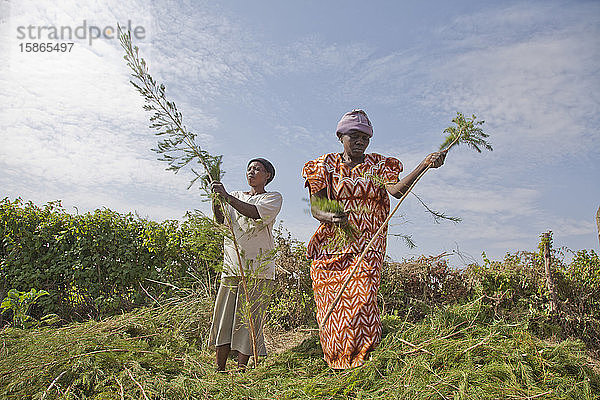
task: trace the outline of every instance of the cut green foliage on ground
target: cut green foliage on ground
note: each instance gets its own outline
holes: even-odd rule
[[[232,359],[225,374],[214,373],[214,354],[206,345],[224,239],[202,215],[192,214],[182,223],[167,221],[160,224],[104,209],[78,216],[70,216],[56,203],[42,208],[17,200],[0,203],[0,293],[3,300],[11,289],[23,296],[33,288],[49,292],[28,308],[7,304],[0,316],[0,399],[347,399],[600,399],[600,306],[600,260],[595,250],[580,250],[566,263],[563,249],[550,249],[554,295],[549,292],[542,251],[508,253],[502,260],[488,260],[459,269],[450,267],[445,254],[384,263],[378,301],[384,316],[384,341],[362,368],[336,372],[326,367],[316,333],[315,309],[306,246],[280,227],[275,232],[277,274],[275,281],[276,291],[267,312],[267,346],[278,350],[243,374],[234,371],[235,363]],[[55,311],[61,321],[47,322],[41,317]],[[81,304],[71,293],[88,293]],[[28,315],[41,323],[20,324]],[[548,305],[552,298],[558,307],[553,312]]]
[[[210,300],[198,295],[189,295],[158,307],[145,308],[98,322],[77,323],[65,327],[24,330],[9,328],[0,332],[0,397],[8,399],[251,399],[304,399],[391,398],[422,399],[600,399],[600,375],[588,365],[583,344],[577,341],[550,342],[541,340],[530,334],[525,326],[494,320],[492,309],[478,301],[439,309],[420,322],[414,323],[391,316],[384,317],[384,335],[382,343],[363,367],[345,371],[333,371],[325,365],[316,334],[285,351],[262,360],[257,367],[245,373],[235,372],[233,360],[228,366],[229,373],[214,373],[213,354],[205,346],[211,307]]]

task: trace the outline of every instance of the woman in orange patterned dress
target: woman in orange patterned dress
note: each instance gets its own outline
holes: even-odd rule
[[[321,223],[308,244],[307,255],[312,259],[311,274],[320,330],[320,339],[325,359],[331,368],[344,369],[361,366],[381,339],[382,329],[380,315],[377,305],[377,295],[386,248],[386,230],[380,235],[364,258],[325,325],[321,327],[323,318],[341,286],[353,268],[355,262],[390,212],[389,194],[397,198],[401,197],[423,170],[429,166],[436,168],[443,164],[444,153],[431,153],[409,174],[400,181],[398,177],[404,166],[397,159],[373,153],[364,154],[374,132],[365,111],[354,110],[345,114],[338,124],[336,133],[343,146],[343,152],[326,154],[305,164],[302,174],[310,191],[312,215]],[[343,248],[335,248],[336,226],[349,223],[358,228],[358,237]],[[336,213],[323,211],[314,205],[314,197],[324,197],[342,202],[345,212]]]

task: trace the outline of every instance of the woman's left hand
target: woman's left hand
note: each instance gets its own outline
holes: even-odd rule
[[[423,163],[431,168],[438,168],[444,164],[445,156],[446,156],[446,152],[435,152],[430,154],[424,159]]]

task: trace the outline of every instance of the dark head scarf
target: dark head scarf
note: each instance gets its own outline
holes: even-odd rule
[[[249,166],[253,161],[259,162],[265,167],[266,171],[270,173],[270,177],[268,179],[266,183],[267,184],[271,182],[275,176],[275,169],[271,162],[263,158],[254,158],[249,161],[247,166]]]

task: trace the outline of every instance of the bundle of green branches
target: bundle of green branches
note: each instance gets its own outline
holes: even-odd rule
[[[164,84],[158,84],[149,73],[146,61],[139,56],[139,48],[133,45],[130,32],[122,32],[119,25],[119,36],[122,47],[125,51],[125,58],[135,80],[129,81],[145,99],[144,110],[152,112],[150,128],[156,130],[156,135],[161,137],[153,151],[161,155],[160,160],[168,163],[168,169],[177,173],[194,161],[203,167],[204,173],[198,173],[192,166],[191,170],[195,175],[188,188],[192,186],[199,178],[204,188],[208,187],[211,182],[220,180],[222,173],[221,168],[222,156],[212,156],[197,143],[197,135],[188,129],[183,122],[183,116],[178,110],[174,102],[167,100],[165,93],[166,89]]]
[[[334,224],[335,235],[331,237],[329,241],[325,246],[329,251],[340,251],[345,247],[354,241],[360,236],[360,232],[355,225],[348,221],[347,223],[341,224]],[[311,200],[311,207],[313,206],[322,211],[329,212],[337,214],[347,212],[341,202],[334,199],[329,199],[325,197],[320,197],[314,196]]]

